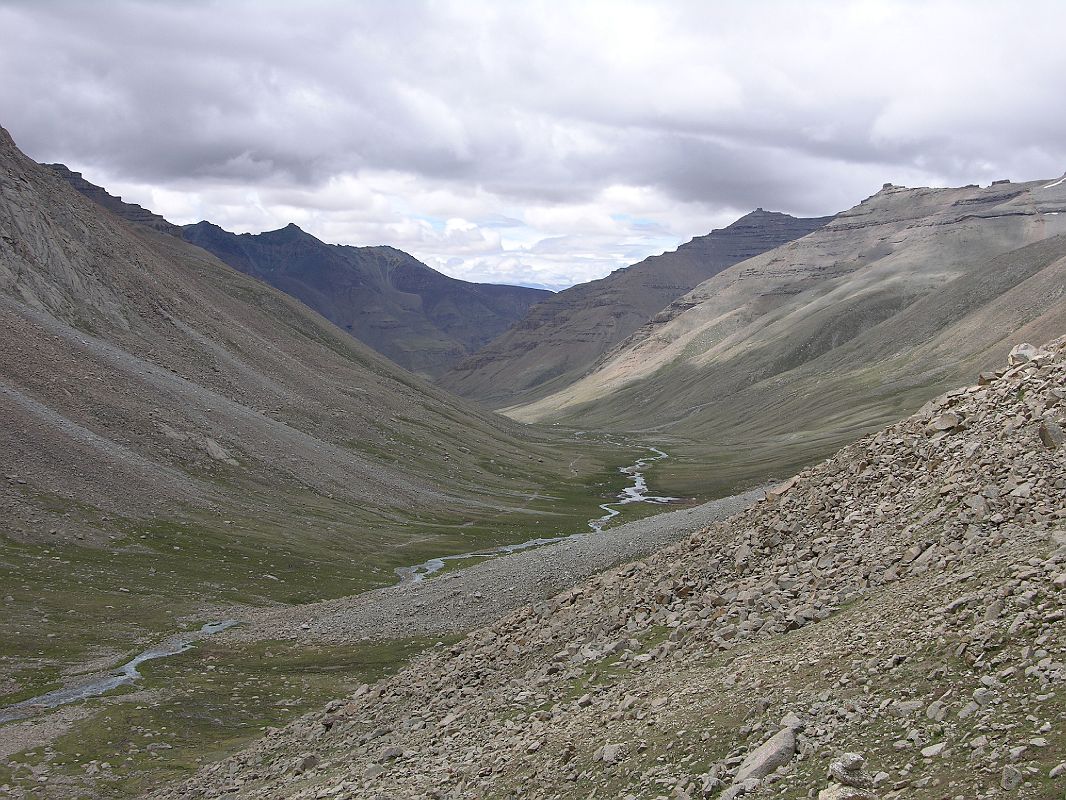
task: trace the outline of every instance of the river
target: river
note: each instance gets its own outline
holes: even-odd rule
[[[165,658],[185,652],[198,640],[224,630],[238,623],[234,619],[203,625],[199,630],[177,634],[142,652],[106,676],[95,678],[75,685],[54,690],[0,709],[0,724],[26,718],[45,710],[99,696],[125,685],[131,685],[142,677],[137,667],[147,661]],[[649,447],[651,453],[629,466],[619,468],[619,472],[629,477],[633,483],[617,495],[618,499],[599,505],[605,514],[587,522],[593,533],[600,533],[610,521],[621,513],[619,508],[634,503],[666,504],[678,498],[649,494],[645,471],[650,463],[667,458],[668,454],[657,448]],[[562,536],[530,539],[516,544],[503,545],[467,553],[432,558],[414,566],[397,568],[396,573],[402,582],[418,582],[443,569],[448,561],[489,558],[592,534],[581,532]]]
[[[617,495],[617,500],[599,505],[605,514],[589,521],[588,526],[593,532],[600,533],[610,521],[621,513],[619,507],[635,503],[665,504],[678,499],[673,497],[649,495],[645,472],[649,463],[670,457],[666,453],[656,447],[647,447],[654,454],[644,457],[629,466],[619,468],[619,472],[631,478],[633,483]],[[559,542],[589,534],[581,532],[555,537],[534,538],[515,544],[503,545],[471,552],[432,558],[416,565],[395,569],[402,582],[418,582],[442,570],[449,561],[489,558],[535,547]]]
[[[132,684],[141,677],[138,667],[146,661],[164,658],[182,653],[190,649],[195,641],[222,631],[238,623],[234,620],[225,620],[220,622],[204,624],[199,630],[175,635],[142,652],[109,674],[76,685],[55,690],[0,709],[0,724],[32,716],[41,711],[102,695],[122,686]]]

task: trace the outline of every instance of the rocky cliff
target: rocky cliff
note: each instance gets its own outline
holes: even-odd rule
[[[1012,350],[1009,365],[930,402],[915,415],[857,442],[768,492],[764,502],[643,561],[623,565],[542,603],[522,608],[451,647],[436,649],[398,676],[365,686],[166,793],[162,797],[309,798],[731,798],[812,797],[828,800],[1019,797],[1036,800],[1062,796],[1066,777],[1066,346],[1066,337],[1043,349],[1024,344]]]
[[[729,266],[806,235],[824,226],[830,218],[800,218],[759,208],[722,229],[693,239],[674,251],[651,257],[601,279],[566,289],[534,306],[515,326],[439,379],[442,385],[462,395],[475,398],[495,408],[544,396],[580,378],[589,367],[669,304],[701,282]]]

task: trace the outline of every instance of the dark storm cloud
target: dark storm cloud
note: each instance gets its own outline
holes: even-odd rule
[[[249,227],[304,207],[318,226],[337,235],[382,236],[448,264],[477,246],[488,259],[547,238],[572,244],[576,235],[612,254],[659,247],[663,237],[641,238],[658,225],[669,225],[676,240],[703,232],[720,218],[758,206],[818,215],[846,208],[886,182],[952,183],[1058,176],[1066,165],[1066,109],[1058,100],[1066,59],[1056,39],[1066,17],[1059,3],[1028,3],[1024,16],[1006,5],[987,2],[896,3],[370,2],[24,2],[0,2],[0,120],[34,158],[69,162],[169,204],[176,214],[203,214]],[[288,197],[280,204],[234,196],[237,189]],[[508,241],[508,230],[527,225],[526,241]]]

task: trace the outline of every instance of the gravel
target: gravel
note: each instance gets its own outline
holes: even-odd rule
[[[743,510],[764,495],[762,488],[620,525],[599,533],[578,534],[558,543],[497,557],[417,583],[404,583],[365,593],[315,604],[264,611],[242,619],[245,624],[223,634],[223,638],[246,640],[277,638],[321,642],[350,642],[358,637],[378,639],[455,634],[490,623],[512,609],[548,598],[616,564],[642,557]]]

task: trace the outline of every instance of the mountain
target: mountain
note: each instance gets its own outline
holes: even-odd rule
[[[1065,338],[1045,349],[1023,347],[981,385],[953,390],[910,417],[802,471],[751,508],[646,558],[613,568],[536,605],[528,605],[446,647],[435,648],[398,675],[365,684],[156,797],[195,800],[220,796],[268,800],[322,797],[457,798],[813,798],[843,800],[1019,797],[1034,800],[1061,796],[1066,742],[1062,681],[1066,674],[1066,529]]]
[[[568,288],[534,306],[522,320],[469,358],[456,365],[438,380],[446,388],[494,407],[526,402],[556,391],[581,377],[595,362],[682,294],[729,266],[806,235],[826,225],[830,217],[805,219],[758,209],[722,229],[697,237],[673,251],[652,257],[598,280]]]
[[[505,412],[518,419],[563,421],[584,427],[643,431],[677,443],[671,451],[689,457],[669,462],[658,475],[664,490],[675,494],[709,486],[721,491],[792,471],[920,404],[966,375],[996,363],[1018,339],[1047,339],[1066,330],[1066,189],[1061,181],[973,186],[956,189],[886,187],[814,233],[722,271],[684,295],[599,362],[589,374],[552,395]]]
[[[472,283],[444,276],[400,250],[388,246],[358,247],[325,244],[292,224],[280,230],[257,234],[233,234],[205,221],[182,229],[185,240],[202,247],[233,267],[277,287],[307,304],[338,326],[402,366],[424,376],[434,376],[487,343],[522,317],[533,304],[551,295],[550,291],[516,286]]]
[[[576,444],[479,410],[396,366],[284,293],[226,266],[205,250],[148,227],[128,224],[75,192],[53,172],[26,158],[0,128],[0,393],[2,476],[0,486],[0,595],[0,697],[71,666],[85,653],[125,653],[135,642],[175,632],[176,615],[210,615],[218,603],[262,605],[338,596],[397,581],[394,570],[445,553],[531,538],[544,522],[582,527],[598,510],[606,458],[622,458],[593,443]]]
[[[552,294],[546,290],[515,286],[473,283],[444,276],[402,251],[387,246],[359,247],[326,244],[292,224],[281,229],[260,234],[234,234],[208,222],[180,227],[134,204],[126,203],[61,164],[47,165],[75,189],[122,218],[183,239],[204,248],[234,268],[283,290],[363,342],[407,369],[426,376],[434,376],[490,341],[522,317],[532,305]]]

